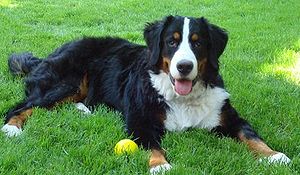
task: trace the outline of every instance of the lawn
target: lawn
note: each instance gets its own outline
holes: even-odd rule
[[[227,89],[230,93],[233,105],[244,118],[248,120],[271,147],[285,153],[292,159],[292,163],[287,166],[268,165],[259,163],[251,153],[247,150],[246,146],[228,138],[218,138],[204,130],[196,129],[181,133],[168,133],[163,140],[163,145],[167,150],[168,157],[174,168],[168,174],[300,174],[300,30],[300,3],[296,0],[235,1],[181,0],[150,1],[128,0],[117,1],[103,0],[79,0],[75,1],[67,0],[22,0],[16,1],[0,0],[0,116],[4,118],[5,114],[9,108],[24,97],[22,77],[14,77],[8,73],[7,59],[10,54],[15,52],[32,51],[36,56],[44,57],[65,42],[86,36],[97,36],[110,35],[122,37],[134,42],[144,44],[142,33],[145,23],[159,19],[169,14],[199,17],[204,16],[214,23],[227,29],[229,33],[229,42],[225,52],[221,59],[221,70]],[[115,143],[126,136],[123,123],[119,118],[120,114],[109,110],[104,106],[99,106],[93,115],[87,116],[78,112],[72,104],[63,104],[49,111],[42,109],[36,109],[34,114],[28,121],[21,136],[14,138],[8,138],[0,132],[0,174],[148,174],[147,164],[149,152],[142,151],[130,156],[117,156],[112,152]]]

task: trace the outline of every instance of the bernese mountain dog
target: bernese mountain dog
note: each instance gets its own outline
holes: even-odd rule
[[[168,16],[161,20],[146,24],[144,31],[144,38],[146,42],[146,46],[135,44],[123,39],[111,37],[89,37],[67,43],[56,50],[45,59],[40,59],[29,53],[11,56],[8,62],[10,70],[13,74],[27,74],[25,91],[26,97],[7,113],[2,131],[9,136],[19,135],[27,118],[32,114],[34,107],[49,108],[64,101],[75,102],[79,108],[89,112],[86,106],[91,107],[101,104],[105,104],[122,113],[126,126],[126,130],[138,144],[151,151],[149,162],[150,171],[153,175],[158,172],[168,170],[172,167],[168,162],[161,146],[161,141],[166,131],[182,131],[192,128],[203,128],[218,134],[234,138],[246,144],[250,150],[270,163],[289,163],[290,159],[285,154],[273,150],[259,137],[246,120],[242,119],[230,103],[229,94],[225,89],[223,81],[219,73],[219,58],[223,52],[227,43],[228,36],[224,29],[210,23],[203,17],[199,18],[176,16]]]

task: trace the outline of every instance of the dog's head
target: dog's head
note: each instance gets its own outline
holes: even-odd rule
[[[206,83],[211,83],[217,78],[219,66],[218,63],[218,58],[223,52],[227,43],[228,37],[225,31],[215,25],[211,24],[204,18],[195,18],[176,16],[169,16],[164,19],[147,25],[144,31],[144,36],[150,52],[150,56],[149,65],[155,69],[160,70],[169,75],[170,80],[176,93],[180,95],[187,95],[192,92],[193,87],[198,81],[202,81]]]

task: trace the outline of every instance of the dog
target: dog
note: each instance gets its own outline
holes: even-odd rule
[[[10,71],[14,74],[27,74],[25,91],[26,97],[8,112],[5,119],[5,124],[2,129],[9,137],[21,134],[24,123],[32,113],[34,107],[50,108],[65,101],[77,103],[81,109],[89,113],[89,108],[103,103],[123,114],[127,133],[132,136],[138,144],[151,151],[149,162],[150,173],[154,174],[168,170],[172,168],[166,158],[165,152],[161,146],[161,141],[166,131],[182,131],[192,128],[203,128],[219,135],[228,136],[245,143],[254,154],[265,158],[270,163],[289,163],[290,159],[285,154],[272,150],[253,129],[247,121],[241,118],[237,112],[232,106],[229,99],[229,93],[225,90],[223,80],[219,72],[219,58],[225,49],[228,39],[228,34],[224,29],[212,24],[204,17],[199,18],[176,16],[168,16],[160,20],[145,24],[144,37],[147,46],[135,44],[123,39],[114,37],[89,37],[67,43],[57,49],[46,58],[42,59],[35,57],[29,53],[11,56],[8,61]]]

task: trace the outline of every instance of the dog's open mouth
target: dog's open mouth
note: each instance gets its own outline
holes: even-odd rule
[[[180,79],[174,79],[171,75],[169,76],[171,81],[174,86],[175,91],[180,95],[187,95],[192,92],[192,89],[196,82],[196,80]]]

